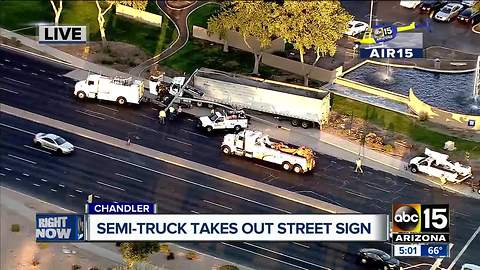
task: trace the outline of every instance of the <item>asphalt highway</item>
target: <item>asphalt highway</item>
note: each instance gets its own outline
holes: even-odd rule
[[[195,128],[194,119],[187,115],[182,119],[160,127],[156,120],[159,108],[146,104],[134,106],[119,107],[111,103],[91,102],[81,102],[72,97],[74,81],[61,75],[67,73],[69,69],[52,63],[41,61],[2,49],[0,60],[0,98],[3,103],[119,138],[124,139],[131,138],[132,142],[254,179],[307,195],[358,211],[372,213],[389,213],[392,202],[449,203],[453,211],[452,217],[452,237],[456,246],[451,250],[454,254],[460,250],[480,223],[479,212],[479,202],[405,179],[367,168],[365,174],[361,176],[353,174],[353,163],[318,154],[317,167],[312,174],[299,176],[284,172],[274,166],[262,164],[239,158],[222,156],[219,150],[222,134],[208,136]],[[480,250],[479,241],[475,241],[458,263],[475,261],[473,250]]]

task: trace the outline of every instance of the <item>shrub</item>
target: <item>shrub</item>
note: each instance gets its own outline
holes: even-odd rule
[[[220,270],[239,270],[239,268],[233,265],[224,265],[219,268],[217,269]]]
[[[192,251],[188,251],[186,254],[186,258],[190,260],[194,260],[198,258],[198,254],[196,252]]]
[[[32,266],[38,266],[40,263],[39,259],[35,257],[34,257],[32,261]]]
[[[76,264],[75,264],[73,265],[72,266],[72,270],[80,270],[81,268],[81,266]]]
[[[418,118],[420,121],[424,121],[428,120],[428,113],[424,111],[423,111],[418,114]]]
[[[11,227],[11,231],[14,232],[19,232],[20,230],[20,225],[18,224],[12,224]]]

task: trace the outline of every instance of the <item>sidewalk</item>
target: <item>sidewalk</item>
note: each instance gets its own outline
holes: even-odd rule
[[[291,127],[287,122],[278,122],[271,117],[266,121],[258,122],[251,125],[252,128],[265,131],[275,138],[297,145],[307,145],[313,148],[315,151],[341,159],[353,161],[358,157],[360,146],[348,141],[330,134],[314,129],[305,130],[301,128],[297,128]],[[88,70],[111,76],[118,76],[129,77],[130,75],[103,66],[88,62],[51,47],[39,44],[34,40],[0,28],[0,34],[7,37],[15,37],[24,44],[38,50],[56,57],[74,66],[83,70],[72,71],[68,76],[78,79],[82,78],[86,75]],[[413,174],[405,170],[406,163],[398,159],[369,149],[365,149],[365,165],[386,172],[437,187],[441,184],[435,179],[430,179],[423,176]],[[463,185],[456,185],[450,184],[444,187],[452,192],[456,192],[469,197],[480,199],[480,195],[476,193],[472,193],[470,187]],[[286,130],[275,127],[283,125],[292,130]],[[144,85],[148,88],[148,81]]]
[[[95,266],[101,269],[107,269],[122,264],[122,259],[115,245],[111,243],[59,243],[37,244],[34,239],[35,231],[35,213],[67,213],[71,211],[0,186],[0,194],[1,244],[0,269],[23,270],[34,270],[69,269],[75,264],[80,265],[82,269],[88,269]],[[207,255],[196,253],[200,256],[195,260],[189,260],[184,256],[189,250],[169,243],[168,247],[175,255],[175,260],[166,260],[166,256],[160,252],[149,257],[149,264],[151,270],[179,270],[190,269],[207,270],[216,269],[220,266],[233,263]],[[20,224],[20,232],[10,232],[11,224]],[[33,258],[39,259],[39,263],[36,267],[32,265]],[[248,268],[237,266],[242,270],[249,270]]]

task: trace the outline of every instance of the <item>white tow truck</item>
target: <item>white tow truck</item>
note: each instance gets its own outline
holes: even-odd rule
[[[268,136],[259,131],[244,130],[236,134],[225,134],[221,147],[222,152],[227,155],[233,155],[244,156],[250,158],[258,159],[281,165],[284,170],[288,171],[292,170],[298,174],[304,173],[312,170],[316,164],[312,150],[303,146],[298,148],[292,148],[280,142],[272,142]]]
[[[458,162],[454,162],[448,159],[449,157],[448,155],[430,150],[426,147],[424,155],[412,158],[410,161],[408,166],[411,172],[416,173],[421,172],[426,174],[432,176],[439,178],[445,178],[447,181],[455,183],[460,183],[472,177],[472,171],[470,166],[464,166]]]
[[[144,96],[144,83],[139,80],[135,80],[131,78],[124,78],[116,77],[112,79],[98,74],[88,75],[86,80],[79,81],[75,85],[74,95],[80,99],[89,98],[116,102],[121,105],[128,103],[139,104]]]
[[[220,112],[215,110],[212,115],[199,117],[199,121],[198,126],[204,128],[209,132],[216,130],[233,129],[237,132],[248,127],[248,120],[246,115],[243,110],[233,110],[225,111]]]

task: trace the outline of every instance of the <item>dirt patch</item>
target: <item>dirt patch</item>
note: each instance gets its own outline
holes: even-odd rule
[[[55,46],[58,49],[75,56],[97,64],[104,65],[123,72],[127,72],[132,68],[138,65],[151,57],[151,56],[141,49],[133,45],[121,42],[109,42],[106,47],[102,47],[100,42],[91,42],[86,45],[77,45]]]
[[[34,49],[30,47],[26,46],[23,45],[20,41],[15,38],[11,38],[11,39],[1,36],[0,37],[0,44],[3,44],[20,49],[34,53],[47,57],[53,58],[58,60],[58,59],[42,52]]]

